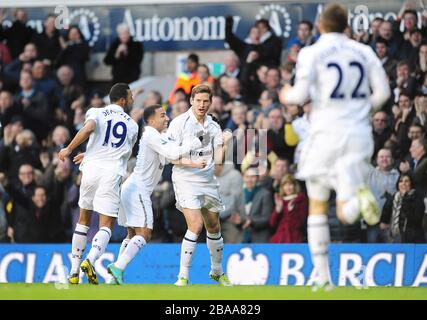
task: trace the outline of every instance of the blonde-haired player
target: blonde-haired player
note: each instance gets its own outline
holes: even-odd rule
[[[327,215],[330,190],[334,189],[337,194],[337,216],[344,223],[355,223],[359,218],[361,213],[364,220],[370,225],[378,223],[380,214],[375,199],[365,183],[373,148],[373,142],[369,117],[370,110],[380,106],[386,101],[390,94],[387,78],[381,63],[371,48],[348,38],[343,32],[348,23],[347,10],[340,5],[332,4],[327,6],[321,15],[317,25],[322,37],[313,45],[302,49],[298,56],[296,71],[296,79],[294,87],[286,86],[282,89],[280,96],[282,104],[302,104],[311,97],[312,109],[310,116],[309,135],[302,151],[298,169],[298,177],[306,181],[309,198],[308,240],[313,262],[318,276],[314,289],[322,288],[327,289],[333,287],[329,272],[328,257],[328,247],[330,239]]]

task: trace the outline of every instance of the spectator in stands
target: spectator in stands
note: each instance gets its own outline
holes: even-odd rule
[[[423,138],[413,139],[410,149],[410,157],[409,161],[402,162],[399,167],[400,171],[403,173],[411,174],[412,178],[412,187],[416,189],[423,197],[427,197],[427,140]]]
[[[390,138],[393,132],[389,122],[387,113],[383,111],[376,111],[372,118],[373,135],[374,143],[374,151],[373,156],[375,157],[379,150],[384,147],[385,142]]]
[[[289,49],[296,45],[300,48],[311,45],[315,42],[315,39],[313,35],[313,25],[310,21],[306,20],[302,21],[298,23],[297,35],[289,40],[287,45],[287,49]]]
[[[427,90],[425,88],[426,86],[426,79],[425,77],[427,73],[427,42],[425,42],[420,45],[419,50],[416,61],[415,70],[416,77],[419,79],[421,84],[424,88],[424,89],[422,88],[421,90],[423,94],[427,94]]]
[[[34,179],[34,170],[32,166],[28,164],[24,164],[19,167],[19,172],[18,179],[14,179],[5,184],[6,190],[13,200],[13,211],[11,215],[8,215],[8,222],[10,229],[8,233],[13,242],[27,243],[36,242],[39,240],[39,233],[36,227],[37,224],[34,210],[31,210],[32,199],[36,185]]]
[[[189,105],[187,101],[184,101],[183,100],[176,102],[172,107],[172,111],[171,116],[172,114],[172,119],[176,118],[179,115],[188,111],[189,107]]]
[[[215,164],[215,175],[218,181],[220,193],[225,207],[225,210],[220,213],[221,225],[221,232],[225,243],[242,243],[243,235],[241,227],[242,222],[245,218],[245,209],[243,201],[243,179],[239,171],[235,170],[232,164],[226,164]]]
[[[283,176],[290,174],[290,166],[288,160],[283,158],[277,158],[272,163],[271,169],[268,176],[263,180],[262,185],[273,194],[280,192],[280,186]]]
[[[410,74],[410,64],[406,61],[401,61],[397,63],[396,70],[396,80],[392,82],[391,86],[393,90],[394,102],[398,102],[401,91],[405,91],[410,98],[414,98],[417,91],[417,82],[415,78]]]
[[[48,101],[43,93],[35,88],[32,77],[30,72],[26,71],[21,71],[20,83],[21,91],[15,96],[15,100],[22,116],[23,117],[24,127],[33,131],[40,142],[45,139],[52,125],[52,115],[49,111]]]
[[[256,55],[250,54],[247,59],[244,67],[242,67],[241,76],[241,83],[244,90],[245,101],[251,105],[256,105],[262,92],[265,88],[266,81],[268,68],[265,64],[258,64],[255,59]]]
[[[422,42],[422,35],[421,30],[416,29],[409,31],[409,38],[408,40],[404,40],[401,45],[398,52],[397,57],[398,60],[407,60],[411,62],[412,62],[412,67],[414,67],[416,63],[418,54],[419,48]]]
[[[245,130],[247,127],[246,115],[247,113],[247,106],[243,104],[237,103],[233,103],[233,106],[231,110],[231,116],[226,126],[226,129],[230,129],[232,132],[237,129]]]
[[[224,110],[224,102],[221,96],[215,95],[212,98],[212,104],[211,102],[210,112],[217,118],[222,129],[225,129],[226,126],[230,117],[230,114]]]
[[[201,84],[206,84],[212,86],[213,86],[214,82],[214,78],[210,75],[209,67],[205,64],[200,64],[197,69],[197,77],[200,85]]]
[[[10,85],[14,86],[18,84],[20,78],[20,74],[22,70],[31,71],[33,62],[38,58],[38,52],[36,47],[34,43],[26,44],[23,52],[16,58],[10,63],[9,63],[5,69],[5,75],[7,78]]]
[[[227,103],[232,102],[242,102],[244,101],[244,97],[242,95],[241,88],[241,84],[239,80],[240,79],[229,77],[226,83],[226,98],[225,102]]]
[[[59,39],[60,35],[58,30],[55,26],[56,15],[52,14],[48,14],[44,21],[44,27],[42,33],[35,33],[31,41],[36,45],[39,54],[38,58],[41,59],[46,66],[53,66],[61,50],[60,40]]]
[[[303,242],[303,228],[306,224],[308,213],[308,200],[305,194],[301,192],[298,183],[293,176],[288,174],[283,177],[280,184],[280,189],[279,193],[275,193],[275,207],[270,218],[269,223],[272,228],[274,233],[270,240],[271,243],[299,243]]]
[[[389,54],[391,58],[395,58],[397,52],[400,45],[400,40],[398,40],[397,36],[394,35],[393,30],[393,26],[392,22],[385,20],[380,24],[379,29],[379,35],[380,37],[388,42]]]
[[[225,71],[219,76],[227,76],[227,77],[240,79],[241,71],[240,66],[240,62],[239,58],[235,53],[231,52],[227,53],[224,59],[224,61]]]
[[[243,243],[268,243],[271,236],[271,229],[269,225],[269,220],[273,209],[272,196],[269,191],[258,184],[259,178],[259,173],[257,169],[250,167],[244,172],[243,176],[244,186],[243,190],[244,194],[245,218],[242,222],[243,236]]]
[[[193,53],[192,53],[187,57],[186,70],[179,74],[176,80],[173,88],[169,96],[169,104],[171,105],[174,103],[173,96],[177,89],[182,88],[187,96],[189,96],[193,87],[197,84],[197,68],[199,64],[199,56]]]
[[[61,36],[60,39],[61,51],[57,58],[56,67],[60,67],[64,65],[68,65],[73,69],[74,75],[74,82],[84,87],[85,87],[87,79],[85,68],[85,65],[89,58],[90,49],[84,38],[83,34],[77,26],[70,26],[67,36],[65,41]]]
[[[379,30],[380,26],[384,20],[383,18],[379,17],[375,17],[373,21],[372,19],[371,26],[371,33],[369,34],[369,38],[368,43],[371,47],[375,48],[375,44],[380,36],[379,34]]]
[[[395,76],[396,72],[396,64],[397,64],[396,60],[389,56],[389,49],[387,40],[386,40],[382,38],[378,38],[376,41],[375,46],[375,51],[379,59],[380,59],[384,69],[386,72],[389,78],[393,78]]]
[[[424,132],[427,132],[427,97],[425,96],[417,96],[415,99],[414,104],[416,111],[416,117],[413,122],[419,124],[424,128]]]
[[[11,122],[13,116],[18,112],[16,105],[14,103],[12,94],[8,91],[0,91],[0,122],[1,130]]]
[[[412,101],[409,95],[406,91],[402,91],[400,94],[398,107],[394,106],[393,110],[395,117],[395,130],[399,146],[400,157],[402,158],[406,156],[410,143],[408,140],[409,127],[410,127],[414,120],[416,115],[416,111]]]
[[[64,126],[56,126],[52,133],[52,145],[49,149],[50,154],[53,154],[54,152],[58,152],[67,145],[70,140],[70,133],[68,129]]]
[[[31,165],[36,168],[41,168],[41,164],[39,158],[39,150],[34,133],[27,129],[23,130],[19,132],[20,124],[13,123],[10,128],[10,132],[5,132],[5,140],[7,142],[1,151],[0,158],[0,172],[6,173],[8,178],[11,179],[18,177],[19,169],[21,165],[26,163]],[[13,138],[11,142],[10,139],[7,135],[12,135],[16,134],[15,138]]]
[[[2,181],[4,181],[4,174],[0,173],[0,243],[9,242],[9,240],[7,234],[8,228],[7,215],[7,211],[6,207],[8,202],[9,202],[9,196],[5,190],[2,184]]]
[[[250,54],[256,54],[256,61],[260,56],[260,31],[258,27],[254,26],[250,28],[248,36],[244,41],[238,38],[233,32],[233,16],[226,16],[225,36],[225,40],[233,51],[235,52],[236,56],[234,60],[240,61],[243,65],[247,63],[247,59]],[[227,68],[227,61],[225,61],[226,67]],[[236,77],[236,75],[233,76]]]
[[[375,197],[379,208],[382,210],[386,201],[387,195],[393,195],[396,191],[396,185],[399,177],[399,173],[393,166],[392,152],[388,149],[383,148],[379,150],[376,159],[376,167],[371,167],[368,174],[367,185],[370,189]],[[379,224],[374,226],[367,226],[367,242],[370,243],[385,242],[385,239],[381,235]]]
[[[259,29],[260,35],[260,44],[261,42],[260,52],[259,63],[277,67],[279,66],[281,61],[282,47],[282,40],[276,35],[266,19],[260,19],[256,21],[255,26]]]
[[[279,99],[277,90],[269,90],[267,89],[262,92],[259,100],[259,104],[261,108],[261,110],[259,110],[265,114],[263,115],[268,115],[269,112],[273,109],[279,107]]]
[[[388,198],[384,206],[381,218],[380,228],[388,234],[388,242],[397,243],[425,243],[424,231],[422,225],[422,220],[424,215],[425,207],[423,197],[418,194],[413,186],[413,181],[410,175],[403,173],[399,177],[396,189],[398,190],[394,195]]]
[[[295,135],[292,129],[291,124],[285,124],[284,121],[281,110],[276,108],[269,111],[268,117],[270,125],[270,129],[268,130],[267,135],[268,150],[273,152],[279,157],[285,158],[292,163],[293,162],[294,152],[296,146],[298,142],[297,137],[295,140]]]
[[[289,62],[284,63],[280,68],[281,85],[290,84],[294,83],[293,82],[294,76],[295,63],[291,62],[287,61]]]
[[[60,108],[65,109],[65,100],[63,96],[60,88],[58,84],[54,78],[48,75],[45,64],[40,60],[36,60],[33,65],[31,70],[35,88],[39,90],[44,94],[48,101],[49,112],[53,113],[55,109]]]
[[[9,49],[4,43],[0,42],[0,75],[3,71],[5,66],[11,62],[12,60]]]
[[[413,6],[412,8],[406,0],[402,6],[400,10],[396,19],[393,24],[393,33],[402,41],[410,39],[410,32],[417,29],[418,20],[418,16],[417,12]],[[400,31],[400,26],[403,19],[403,32]]]
[[[115,83],[121,82],[130,83],[138,80],[141,72],[141,63],[143,59],[144,53],[142,42],[138,41],[134,41],[130,34],[129,27],[124,23],[117,25],[117,33],[118,37],[111,45],[104,59],[104,64],[112,66],[112,82]]]
[[[399,136],[397,137],[397,141],[399,146],[399,150],[403,158],[406,158],[409,154],[409,150],[413,141],[417,139],[423,139],[425,135],[425,133],[424,129],[420,124],[414,123],[410,125],[408,130],[406,136]]]
[[[280,76],[281,74],[279,69],[275,67],[274,68],[270,68],[267,72],[266,81],[265,86],[267,90],[274,90],[278,91],[280,88],[280,83],[281,79]]]
[[[4,12],[0,13],[0,41],[5,40],[10,52],[13,59],[17,58],[22,52],[26,44],[29,43],[35,31],[30,27],[26,25],[27,21],[27,14],[25,10],[21,9],[15,9],[13,15],[14,20],[11,27],[6,29],[2,25],[2,23],[5,18]]]

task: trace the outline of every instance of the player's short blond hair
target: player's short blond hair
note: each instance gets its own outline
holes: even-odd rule
[[[325,8],[320,17],[321,21],[323,27],[326,32],[337,32],[342,33],[347,28],[348,24],[348,14],[347,10],[344,6],[337,4],[328,4]]]
[[[194,99],[195,95],[201,93],[208,93],[209,95],[209,100],[212,101],[212,97],[213,95],[211,87],[209,85],[201,84],[194,87],[191,92],[191,98]]]

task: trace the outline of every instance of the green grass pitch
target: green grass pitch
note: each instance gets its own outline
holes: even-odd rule
[[[186,287],[176,287],[172,285],[151,285],[145,284],[116,286],[103,284],[96,286],[85,284],[73,286],[46,284],[0,283],[0,300],[10,299],[39,300],[58,300],[78,299],[100,300],[104,299],[113,300],[131,300],[135,299],[142,300],[301,300],[377,300],[404,300],[408,299],[421,300],[427,300],[427,287],[374,287],[363,289],[359,289],[352,287],[336,287],[332,292],[320,292],[312,293],[310,287],[282,286],[244,286],[222,287],[215,285],[190,285]]]

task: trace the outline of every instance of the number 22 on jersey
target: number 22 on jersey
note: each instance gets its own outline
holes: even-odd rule
[[[357,82],[352,90],[351,97],[353,99],[362,99],[367,97],[367,93],[360,92],[360,87],[363,82],[365,75],[364,69],[361,63],[356,61],[351,61],[349,64],[349,68],[353,68],[358,70],[358,75],[355,79]],[[344,74],[343,73],[343,68],[337,62],[331,62],[327,64],[327,68],[332,68],[336,70],[338,77],[338,81],[335,87],[330,96],[331,99],[345,99],[345,94],[340,90],[342,90],[341,86]],[[349,70],[348,68],[344,70]]]

